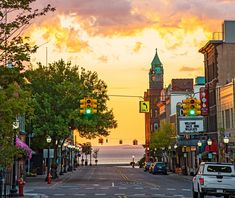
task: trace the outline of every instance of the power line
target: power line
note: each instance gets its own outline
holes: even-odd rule
[[[116,97],[132,97],[144,99],[144,97],[142,96],[128,95],[109,95],[107,96]]]

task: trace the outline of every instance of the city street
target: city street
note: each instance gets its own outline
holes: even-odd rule
[[[42,179],[38,181],[41,176],[37,176],[36,178],[30,178],[25,187],[25,195],[34,195],[39,194],[43,197],[120,197],[157,197],[161,198],[168,197],[192,197],[191,188],[191,178],[193,177],[172,174],[164,175],[153,175],[143,171],[143,169],[125,167],[105,166],[99,165],[101,166],[90,166],[78,167],[76,171],[65,173],[59,180],[55,181],[53,180],[52,184],[48,184]]]

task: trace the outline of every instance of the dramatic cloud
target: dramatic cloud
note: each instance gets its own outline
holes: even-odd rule
[[[201,47],[205,41],[212,38],[212,32],[216,32],[221,31],[221,26],[223,19],[235,18],[235,14],[234,9],[235,5],[235,1],[230,0],[214,0],[210,1],[200,0],[150,0],[146,1],[132,0],[94,0],[90,1],[78,0],[71,0],[67,1],[63,0],[44,0],[44,4],[50,3],[52,6],[56,7],[56,11],[48,16],[42,17],[42,22],[37,24],[37,30],[29,30],[32,32],[44,31],[43,36],[47,41],[50,38],[55,37],[56,46],[60,49],[66,48],[71,52],[79,52],[82,50],[91,50],[90,47],[89,39],[93,37],[127,37],[139,35],[147,29],[155,30],[161,37],[164,42],[165,46],[168,50],[175,50],[183,45]],[[138,52],[142,46],[140,43],[136,43],[133,49],[134,52]],[[35,6],[42,7],[42,3],[38,0]],[[64,26],[67,20],[70,25]]]

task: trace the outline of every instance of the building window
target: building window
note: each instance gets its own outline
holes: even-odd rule
[[[228,109],[225,110],[225,115],[226,127],[227,129],[230,128],[230,110]]]

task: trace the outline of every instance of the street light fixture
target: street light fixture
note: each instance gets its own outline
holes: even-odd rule
[[[178,149],[176,148],[178,147],[176,143],[174,146],[174,149]]]
[[[225,154],[226,162],[228,162],[228,157],[226,155],[228,152],[228,147],[229,139],[226,135],[223,140],[226,147]]]
[[[133,154],[132,159],[132,167],[134,168],[135,163],[134,158],[135,160],[135,156]]]
[[[207,143],[209,147],[209,153],[210,155],[208,156],[208,160],[211,161],[211,151],[212,140],[209,138],[207,141]]]
[[[201,161],[201,150],[202,142],[199,140],[197,144],[198,148],[199,156],[198,154],[199,158],[199,165]]]
[[[48,185],[50,182],[50,178],[49,180],[50,174],[50,146],[51,140],[52,140],[50,136],[47,136],[46,140],[48,144],[48,157],[47,155],[48,159],[48,163],[47,174],[47,180],[46,178]]]

